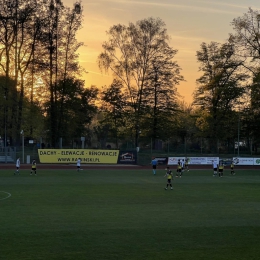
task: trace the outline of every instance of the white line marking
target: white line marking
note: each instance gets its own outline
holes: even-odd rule
[[[0,200],[4,200],[12,196],[11,195],[11,194],[7,192],[3,191],[0,191],[1,192],[7,194],[7,196],[3,198],[0,199]]]

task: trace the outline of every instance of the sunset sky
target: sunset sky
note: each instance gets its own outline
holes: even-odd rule
[[[160,18],[165,22],[168,33],[171,37],[170,46],[178,50],[178,54],[174,57],[182,69],[182,74],[186,81],[181,83],[178,87],[178,91],[186,103],[192,103],[192,94],[196,85],[196,80],[200,75],[196,58],[196,51],[198,51],[202,42],[210,43],[212,41],[223,43],[228,38],[228,34],[233,32],[231,21],[247,12],[249,7],[255,10],[260,10],[260,2],[255,0],[172,0],[142,0],[138,1],[122,0],[83,0],[84,18],[83,27],[80,31],[77,37],[79,41],[84,42],[84,46],[80,48],[80,64],[89,72],[84,77],[87,86],[95,85],[98,87],[111,84],[112,80],[111,75],[105,75],[101,73],[97,65],[97,58],[102,50],[102,43],[108,39],[106,32],[112,26],[119,23],[126,25],[130,22],[135,22],[149,17]],[[64,5],[72,7],[75,1],[71,0],[63,0]]]

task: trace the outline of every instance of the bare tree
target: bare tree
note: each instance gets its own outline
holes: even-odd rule
[[[135,144],[138,148],[138,140],[140,133],[140,127],[142,116],[144,116],[145,110],[145,94],[144,90],[151,82],[151,78],[149,74],[156,64],[159,58],[159,60],[167,59],[166,52],[172,48],[169,45],[169,36],[165,27],[165,23],[159,18],[149,18],[138,21],[136,24],[131,23],[127,26],[122,25],[120,24],[112,26],[107,33],[109,40],[103,43],[103,51],[99,56],[99,65],[101,69],[109,70],[113,72],[114,77],[121,81],[126,91],[127,99],[133,111],[132,125],[130,126],[135,133]],[[177,77],[175,83],[182,79]],[[172,81],[168,83],[171,85]]]
[[[236,54],[243,58],[247,60],[247,64],[244,63],[251,72],[254,72],[255,63],[252,63],[252,61],[259,64],[260,56],[260,12],[256,10],[249,8],[248,12],[243,15],[243,16],[233,19],[232,24],[235,32],[230,35],[229,42],[235,46],[236,50]]]

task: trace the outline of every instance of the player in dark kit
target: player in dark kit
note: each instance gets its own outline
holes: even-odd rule
[[[220,162],[218,169],[219,177],[223,177],[224,167],[224,166],[223,162]]]
[[[231,171],[231,175],[235,175],[234,167],[234,163],[233,160],[230,166]]]
[[[189,170],[189,158],[186,157],[185,160],[185,168],[188,172]]]
[[[171,181],[172,183],[172,172],[169,168],[168,166],[166,169],[166,173],[164,177],[167,177],[167,183],[165,189],[166,191],[168,188],[168,186],[170,186],[172,191],[173,188],[172,185]]]
[[[178,160],[177,168],[176,172],[177,170],[176,177],[180,177],[181,179],[182,173],[182,166],[180,160]]]
[[[36,162],[34,159],[32,162],[32,166],[30,175],[32,175],[33,171],[36,176]]]

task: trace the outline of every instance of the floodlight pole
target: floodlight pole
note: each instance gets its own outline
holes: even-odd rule
[[[5,163],[7,163],[7,103],[6,105],[7,99],[7,89],[5,86],[4,90],[5,92],[4,97],[5,101],[4,108],[4,141],[5,157]]]
[[[24,164],[24,132],[22,129],[20,133],[22,137],[22,160]]]
[[[239,154],[240,150],[239,151],[240,143],[240,139],[239,141],[240,137],[240,114],[238,114],[239,118],[238,116],[238,146],[237,155],[239,158]]]

